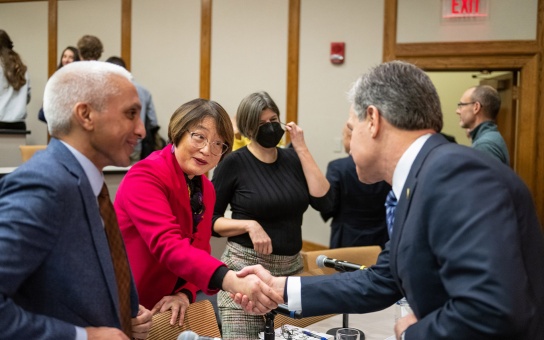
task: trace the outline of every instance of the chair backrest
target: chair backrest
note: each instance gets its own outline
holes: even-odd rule
[[[328,257],[357,264],[363,265],[368,267],[376,263],[378,256],[381,251],[380,246],[360,246],[358,247],[351,247],[330,249],[314,251],[301,252],[304,264],[304,271],[315,275],[320,273],[327,274],[332,274],[337,272],[332,268],[319,268],[316,263],[316,260],[319,255],[324,255]]]
[[[184,321],[181,327],[178,322],[174,325],[170,325],[171,314],[171,310],[154,315],[152,327],[146,340],[176,340],[180,333],[187,330],[191,330],[200,336],[215,337],[220,338],[221,335],[213,307],[209,300],[203,300],[190,304],[186,311]]]
[[[22,162],[25,162],[33,156],[36,151],[43,150],[48,146],[46,145],[20,145],[19,147],[21,154]]]
[[[277,314],[274,319],[274,328],[276,329],[284,325],[290,325],[302,328],[306,328],[311,325],[320,321],[331,317],[337,314],[333,314],[323,315],[319,316],[305,317],[298,319],[294,319],[284,315]]]

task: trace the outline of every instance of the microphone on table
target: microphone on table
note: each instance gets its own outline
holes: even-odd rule
[[[274,311],[279,314],[285,315],[291,318],[295,319],[299,319],[303,317],[302,312],[300,311],[291,311],[289,310],[287,305],[285,304],[278,304],[278,306]]]
[[[351,272],[359,270],[363,270],[367,268],[366,266],[352,263],[331,258],[329,258],[325,255],[319,255],[316,259],[316,265],[320,268],[326,267],[333,268],[337,271],[342,272]],[[349,328],[349,316],[347,313],[343,313],[342,327],[333,328],[327,331],[327,334],[336,335],[337,330],[341,328]],[[360,335],[361,340],[362,339],[366,338],[363,332],[357,329]]]
[[[195,332],[188,330],[183,332],[178,336],[177,340],[222,340],[219,338],[203,336],[200,336],[195,333]]]
[[[348,272],[353,271],[362,270],[366,268],[366,266],[352,263],[331,258],[329,258],[325,255],[319,255],[316,260],[316,263],[319,268],[325,267],[332,268],[340,272]]]

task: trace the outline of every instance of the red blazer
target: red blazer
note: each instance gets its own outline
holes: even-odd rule
[[[127,172],[118,189],[114,204],[141,304],[150,309],[163,297],[172,293],[179,277],[188,282],[177,290],[186,289],[193,293],[193,302],[197,289],[209,294],[218,292],[207,288],[213,274],[223,263],[210,255],[211,222],[216,198],[215,191],[210,181],[203,174],[202,179],[203,201],[205,208],[203,219],[199,224],[196,233],[192,233],[192,215],[187,186],[183,173],[171,151],[170,143],[162,150],[154,152],[145,159],[138,162]]]

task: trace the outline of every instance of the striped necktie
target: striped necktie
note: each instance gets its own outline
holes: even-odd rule
[[[397,204],[397,200],[393,191],[392,189],[388,194],[386,200],[385,204],[386,210],[386,216],[387,228],[390,239],[392,236],[394,220],[395,209]]]
[[[125,248],[113,206],[111,202],[106,184],[104,183],[98,198],[100,213],[103,220],[112,260],[118,289],[120,311],[120,319],[123,332],[132,340],[131,311],[130,288],[131,274]]]

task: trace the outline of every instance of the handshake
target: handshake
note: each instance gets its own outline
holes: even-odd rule
[[[223,281],[223,290],[229,293],[234,302],[240,305],[244,311],[254,314],[264,314],[276,308],[284,302],[283,295],[286,279],[286,277],[273,277],[270,272],[260,265],[254,265],[243,268],[240,272],[229,271]]]

